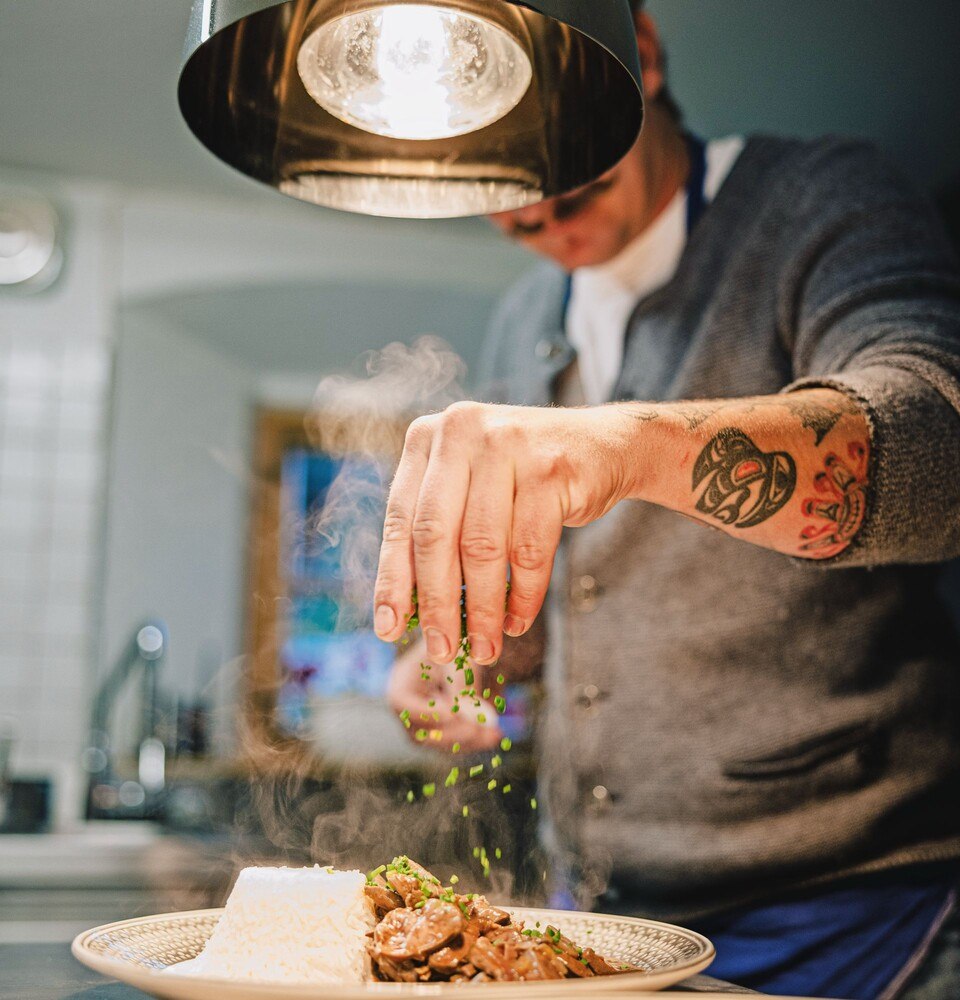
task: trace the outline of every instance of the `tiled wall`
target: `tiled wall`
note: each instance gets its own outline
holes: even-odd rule
[[[99,556],[102,547],[104,432],[109,390],[112,300],[109,277],[110,219],[104,203],[94,192],[53,195],[65,219],[66,268],[54,288],[31,296],[0,296],[0,718],[0,728],[13,728],[17,738],[12,761],[14,776],[50,777],[54,782],[55,820],[62,827],[78,815],[83,789],[78,759],[84,743],[97,635]]]

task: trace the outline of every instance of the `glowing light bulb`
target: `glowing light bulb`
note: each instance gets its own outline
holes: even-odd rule
[[[426,140],[452,137],[476,131],[504,117],[522,100],[532,81],[532,67],[527,54],[509,32],[482,18],[434,5],[403,3],[349,15],[323,24],[304,41],[298,56],[298,72],[310,96],[334,116],[369,132],[400,139]]]

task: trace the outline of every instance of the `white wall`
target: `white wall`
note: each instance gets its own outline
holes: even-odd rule
[[[231,709],[241,649],[242,591],[244,582],[248,500],[248,452],[253,376],[245,367],[202,346],[156,318],[134,309],[122,311],[111,425],[104,592],[104,648],[107,664],[119,655],[141,622],[159,618],[168,628],[169,650],[160,674],[161,687],[188,699],[200,694],[215,710],[217,752],[228,750],[233,733]]]
[[[94,186],[62,183],[47,188],[64,219],[65,269],[56,286],[36,296],[0,295],[0,716],[7,716],[18,735],[12,765],[16,776],[51,777],[55,783],[55,816],[61,825],[76,813],[82,788],[79,760],[85,734],[90,683],[89,664],[96,655],[99,609],[97,581],[101,541],[104,425],[109,381],[118,225],[105,190]]]
[[[13,762],[15,775],[49,776],[55,780],[58,824],[66,824],[80,814],[84,779],[79,767],[95,686],[143,617],[159,616],[171,630],[166,682],[188,696],[196,691],[199,661],[227,664],[213,698],[224,704],[240,650],[246,533],[246,445],[254,400],[303,403],[346,344],[332,340],[294,377],[230,360],[229,337],[216,350],[156,308],[157,302],[207,290],[275,288],[279,283],[367,285],[462,292],[473,314],[528,261],[484,227],[454,229],[356,219],[275,200],[274,207],[84,183],[42,172],[0,167],[0,187],[23,186],[53,198],[65,220],[65,269],[57,286],[30,297],[0,293],[0,715],[13,719],[20,735]],[[264,333],[278,344],[290,327],[279,314]],[[116,391],[111,412],[112,368],[117,344]],[[132,702],[120,707],[131,732]],[[378,345],[358,342],[348,355]]]

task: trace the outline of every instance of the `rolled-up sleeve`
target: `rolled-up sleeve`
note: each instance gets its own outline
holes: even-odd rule
[[[784,391],[824,386],[838,390],[860,403],[871,432],[871,463],[867,518],[855,541],[844,553],[824,564],[833,567],[936,562],[960,556],[960,274],[957,261],[933,211],[868,145],[838,142],[817,155],[796,193],[793,225],[786,227],[779,304],[780,332],[791,353],[795,380]]]

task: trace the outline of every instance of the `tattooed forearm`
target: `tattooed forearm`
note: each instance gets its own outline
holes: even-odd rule
[[[627,410],[628,415],[633,419],[641,423],[647,423],[659,420],[662,414],[656,411],[652,410],[641,409],[634,406]]]
[[[855,404],[844,396],[837,394],[837,404],[829,406],[817,401],[801,398],[792,398],[788,395],[777,401],[778,405],[784,406],[795,416],[799,418],[803,427],[814,432],[816,446],[820,446],[826,436],[830,433],[845,414],[855,414],[860,411]]]
[[[682,419],[688,430],[695,431],[713,417],[730,410],[737,410],[738,418],[767,408],[777,407],[785,409],[800,421],[802,427],[814,433],[816,446],[820,446],[844,415],[855,415],[860,413],[859,407],[852,401],[838,392],[829,391],[830,403],[810,398],[809,392],[763,397],[735,398],[726,400],[669,402],[653,408],[649,405],[638,406],[633,405],[627,410],[633,418],[643,423],[654,422],[668,415]]]
[[[838,554],[847,548],[862,526],[866,514],[868,448],[863,442],[851,442],[847,450],[847,459],[843,460],[833,453],[827,455],[824,463],[825,471],[818,473],[813,483],[818,496],[805,499],[802,505],[803,515],[817,520],[802,530],[801,551],[812,558],[826,559]]]
[[[726,428],[718,433],[708,444],[695,463],[693,471],[693,485],[697,510],[728,526],[744,529],[759,525],[773,516],[787,504],[795,491],[797,474],[795,460],[786,452],[762,452],[743,431],[736,428]]]

